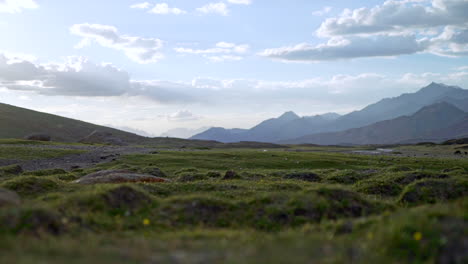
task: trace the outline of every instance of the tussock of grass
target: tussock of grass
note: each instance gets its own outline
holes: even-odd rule
[[[59,189],[59,184],[55,181],[50,179],[28,176],[22,176],[3,182],[0,186],[2,187],[16,192],[22,196],[34,196]]]

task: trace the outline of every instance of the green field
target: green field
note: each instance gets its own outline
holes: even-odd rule
[[[239,149],[160,151],[154,154],[124,156],[112,162],[69,172],[53,170],[15,174],[6,169],[0,169],[0,187],[17,192],[22,198],[21,206],[0,208],[0,263],[454,263],[467,263],[468,213],[468,158],[445,158],[360,155],[338,152],[344,149],[315,147],[306,153],[280,149],[266,150]],[[148,173],[158,167],[170,181],[163,183],[150,183],[79,185],[73,181],[91,172],[109,169],[125,169],[136,172]],[[0,147],[0,158],[12,158],[6,153],[21,153],[22,159],[44,156],[24,146]],[[228,180],[224,177],[227,171],[235,172]],[[437,147],[421,150],[437,152]]]

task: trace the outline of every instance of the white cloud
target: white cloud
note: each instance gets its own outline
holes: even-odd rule
[[[135,9],[146,9],[150,8],[151,4],[148,2],[141,2],[143,3],[139,3],[131,5],[130,8]]]
[[[210,3],[206,5],[196,9],[196,11],[202,14],[217,14],[221,15],[226,16],[229,14],[229,10],[226,4],[222,2],[217,2],[219,3]]]
[[[467,25],[468,1],[464,0],[433,0],[431,7],[426,4],[427,1],[413,0],[406,0],[402,1],[392,0],[388,0],[382,5],[376,6],[372,8],[345,9],[341,15],[337,17],[326,19],[317,31],[318,35],[323,36],[331,36],[361,34],[369,34],[383,32],[396,32],[409,29],[421,29],[452,25]]]
[[[156,62],[163,58],[163,55],[159,52],[163,45],[161,40],[156,38],[148,38],[138,37],[120,34],[116,28],[112,26],[96,24],[90,24],[87,23],[83,24],[75,24],[70,28],[70,32],[75,35],[82,37],[81,42],[75,47],[81,48],[95,42],[104,47],[110,48],[124,52],[127,57],[138,63],[151,63]]]
[[[330,39],[325,43],[314,45],[304,43],[293,46],[268,49],[259,54],[263,56],[284,61],[297,61],[312,62],[372,57],[388,57],[420,53],[430,53],[440,56],[455,57],[468,56],[468,22],[466,14],[468,13],[468,0],[388,0],[382,4],[371,8],[345,9],[342,14],[337,17],[326,19],[317,31],[318,37],[326,37]],[[317,15],[323,14],[320,10]]]
[[[328,6],[325,7],[320,10],[314,11],[312,14],[315,16],[323,16],[331,12],[333,8]]]
[[[250,5],[252,2],[252,0],[228,0],[229,3],[234,4]]]
[[[304,111],[324,111],[350,109],[352,110],[385,97],[393,97],[405,92],[413,92],[433,81],[468,88],[468,71],[464,67],[447,74],[434,73],[414,74],[407,74],[400,76],[389,76],[373,73],[366,73],[355,75],[336,75],[329,78],[320,77],[296,81],[271,81],[252,79],[225,79],[197,78],[190,82],[151,80],[132,80],[128,73],[110,64],[95,64],[83,58],[72,57],[61,63],[53,63],[41,64],[24,60],[0,56],[0,87],[19,93],[19,96],[28,96],[30,92],[44,96],[85,97],[106,100],[110,98],[131,101],[136,107],[142,99],[152,105],[174,105],[181,109],[186,109],[188,105],[213,109],[223,109],[222,113],[250,110],[272,111],[297,109]],[[187,111],[179,111],[171,116],[171,120],[186,120],[199,117]],[[242,110],[238,108],[242,104]]]
[[[425,41],[419,41],[413,36],[376,36],[371,38],[355,37],[349,39],[338,37],[330,39],[327,43],[318,45],[312,45],[305,43],[290,47],[285,47],[273,49],[268,49],[259,54],[262,56],[287,61],[312,62],[327,61],[345,59],[350,59],[368,57],[388,57],[407,54],[412,54],[424,51],[429,44]]]
[[[149,12],[149,13],[165,15],[168,14],[176,14],[174,15],[186,14],[187,12],[181,9],[177,8],[172,8],[166,3],[158,3],[160,4],[156,4]]]
[[[33,0],[0,0],[0,13],[18,13],[22,12],[23,9],[35,9],[39,7],[39,5]]]
[[[182,110],[178,111],[169,115],[167,115],[167,119],[170,121],[182,122],[191,121],[197,120],[201,118],[201,117],[194,115],[191,111],[185,110]]]
[[[235,61],[244,59],[241,55],[246,54],[250,49],[249,45],[245,44],[239,44],[224,42],[218,42],[215,47],[204,49],[194,49],[190,48],[178,47],[174,48],[175,51],[179,53],[191,54],[202,55],[211,61],[218,62],[230,60],[234,60]]]

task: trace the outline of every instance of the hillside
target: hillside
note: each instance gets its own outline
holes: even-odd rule
[[[0,138],[21,138],[34,133],[44,133],[50,135],[54,141],[69,142],[76,142],[97,130],[111,133],[115,136],[123,139],[128,142],[136,142],[146,138],[131,133],[107,127],[96,125],[81,121],[26,109],[5,104],[0,104],[0,132]]]
[[[417,139],[441,141],[468,133],[467,127],[462,125],[467,120],[468,114],[456,107],[445,102],[439,103],[424,107],[413,115],[409,116],[405,116],[390,120],[378,122],[371,125],[339,132],[322,133],[307,136],[292,140],[282,142],[291,144],[300,143],[306,143],[327,145],[350,144],[393,144],[403,142],[419,141]]]
[[[50,135],[53,141],[66,142],[77,142],[89,135],[94,131],[107,132],[111,133],[113,137],[119,138],[126,143],[136,145],[145,145],[164,148],[241,148],[245,147],[252,148],[277,148],[284,147],[276,144],[251,142],[243,142],[227,144],[211,140],[192,140],[164,137],[149,138],[112,128],[97,125],[81,121],[50,114],[35,111],[0,103],[0,139],[11,138],[16,138],[20,139],[35,133],[44,133]]]

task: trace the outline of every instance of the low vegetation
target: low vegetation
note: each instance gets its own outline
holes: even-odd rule
[[[26,171],[15,165],[0,168],[0,190],[17,193],[21,199],[21,206],[12,206],[0,201],[0,263],[219,263],[467,263],[468,214],[468,161],[460,158],[409,157],[395,155],[361,155],[332,151],[314,146],[314,150],[297,152],[283,149],[248,149],[159,151],[148,154],[125,155],[115,160],[84,169],[80,168],[69,171],[58,169]],[[76,180],[86,175],[105,170],[113,170],[161,177],[162,182],[136,182],[79,185]],[[36,149],[18,145],[13,150],[23,159],[42,158],[44,154]],[[428,145],[424,151],[433,151],[436,147]],[[60,150],[52,155],[71,154]],[[1,154],[9,152],[2,147]]]

